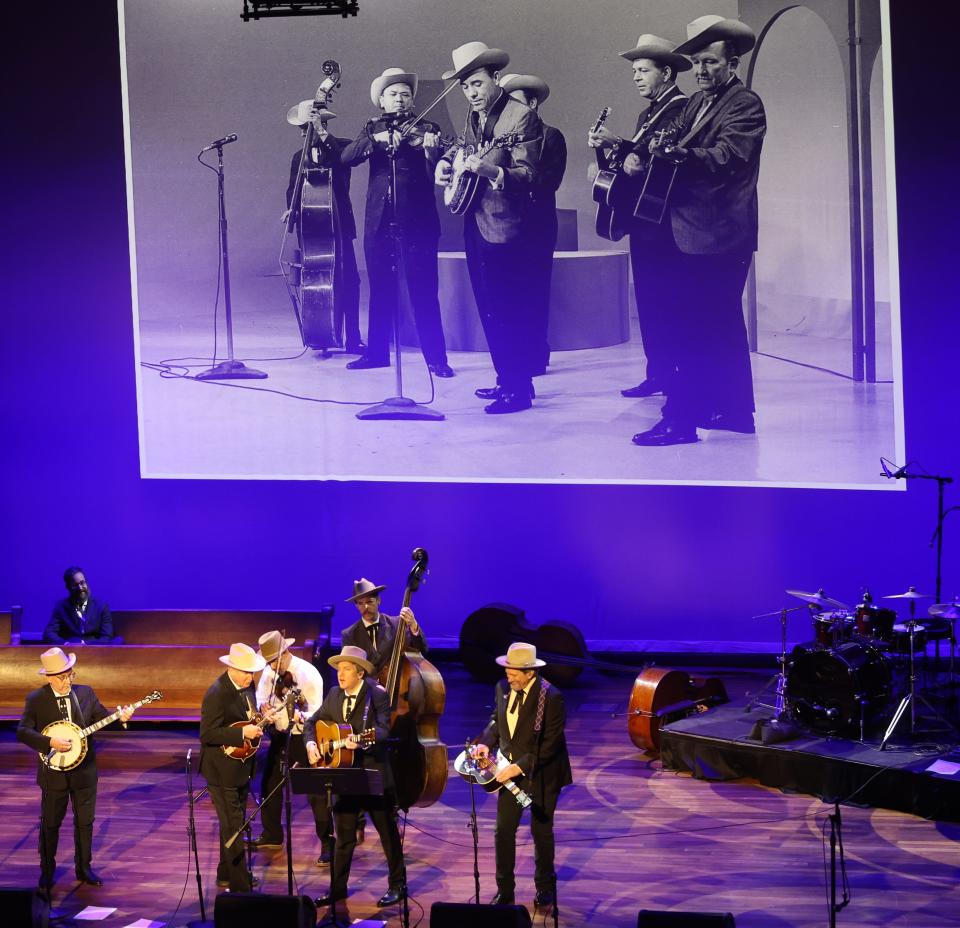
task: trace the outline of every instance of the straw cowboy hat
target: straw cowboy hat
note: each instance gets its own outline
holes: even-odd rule
[[[676,53],[672,42],[664,38],[651,34],[643,34],[638,37],[635,47],[627,51],[620,53],[620,57],[633,61],[641,58],[650,59],[672,67],[675,73],[688,70],[692,67],[692,63],[681,54]]]
[[[355,581],[353,586],[354,592],[352,596],[347,598],[344,602],[355,602],[361,598],[371,595],[375,595],[380,593],[387,587],[384,585],[376,585],[364,578]]]
[[[453,50],[452,57],[454,68],[440,75],[443,80],[461,79],[481,67],[487,67],[492,72],[502,70],[509,62],[509,55],[501,49],[490,48],[483,42],[476,41],[466,43]]]
[[[687,41],[672,49],[676,54],[689,55],[701,50],[714,42],[724,40],[732,43],[738,55],[744,54],[754,48],[757,38],[751,28],[738,20],[725,18],[719,15],[709,14],[697,18],[687,25]]]
[[[57,675],[66,671],[73,667],[76,662],[76,653],[70,653],[68,657],[60,647],[53,647],[42,653],[40,659],[42,666],[38,673],[42,675]]]
[[[258,654],[249,646],[243,643],[232,643],[228,655],[220,656],[219,660],[229,667],[242,672],[255,673],[263,669],[266,663],[263,657]]]
[[[394,84],[405,84],[410,87],[412,95],[416,96],[418,81],[417,74],[405,71],[401,68],[394,67],[385,69],[380,76],[372,80],[370,92],[371,100],[374,105],[379,105],[379,100],[385,89]]]
[[[340,663],[346,661],[357,665],[364,669],[367,674],[372,674],[374,670],[373,664],[367,659],[365,651],[361,648],[347,645],[342,647],[340,654],[332,656],[328,659],[328,665],[335,667]]]
[[[286,118],[291,125],[302,126],[306,124],[310,121],[312,112],[315,102],[314,100],[304,100],[289,109]],[[317,113],[323,121],[332,118],[336,118],[336,114],[325,107],[319,107]]]
[[[296,640],[295,638],[283,638],[281,634],[278,630],[272,630],[261,636],[258,640],[259,649],[258,654],[266,663],[270,663],[278,658],[294,644]]]
[[[510,645],[506,654],[496,658],[496,663],[509,669],[524,670],[530,670],[541,667],[546,666],[546,662],[537,658],[536,653],[536,646],[528,643],[516,642]]]
[[[500,76],[499,86],[507,93],[516,90],[522,90],[535,97],[540,105],[548,98],[550,92],[549,85],[543,80],[535,75],[521,74],[509,74]]]

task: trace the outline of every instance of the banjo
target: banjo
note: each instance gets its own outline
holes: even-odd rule
[[[443,192],[444,203],[454,215],[462,215],[469,211],[476,198],[482,176],[466,168],[466,161],[472,154],[482,159],[496,148],[510,148],[520,143],[522,136],[515,132],[501,135],[476,147],[461,140],[456,143],[458,147],[452,163],[452,173],[449,181]]]
[[[56,721],[46,726],[41,733],[45,736],[69,739],[72,743],[71,749],[64,752],[53,750],[47,753],[39,752],[40,760],[50,769],[62,771],[72,770],[84,760],[88,750],[87,737],[119,719],[123,711],[119,708],[116,712],[83,729],[74,723],[66,720]],[[163,698],[162,693],[157,690],[131,706],[135,709]]]

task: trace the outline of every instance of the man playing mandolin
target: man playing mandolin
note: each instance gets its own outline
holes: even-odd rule
[[[402,845],[395,815],[396,804],[390,767],[386,760],[386,741],[390,725],[390,704],[385,690],[368,678],[374,670],[363,649],[347,645],[327,662],[337,670],[338,686],[332,688],[318,711],[308,721],[305,727],[306,750],[312,766],[326,761],[319,746],[328,740],[319,732],[323,722],[346,726],[351,731],[342,747],[353,752],[352,765],[381,771],[385,795],[360,797],[344,796],[337,799],[333,809],[336,837],[332,875],[332,898],[328,891],[315,901],[319,907],[347,898],[349,877],[356,840],[357,821],[360,810],[366,810],[378,831],[388,866],[388,890],[376,901],[379,907],[394,905],[402,900],[406,890],[406,876]],[[374,732],[377,744],[367,750],[361,745],[362,734]]]
[[[77,881],[99,887],[103,881],[91,867],[92,843],[98,777],[93,740],[88,738],[87,751],[78,765],[68,770],[59,770],[41,761],[38,765],[37,782],[41,789],[41,819],[39,832],[41,867],[39,888],[48,892],[54,883],[59,832],[69,801],[74,809],[75,867]],[[110,713],[100,702],[90,686],[74,685],[76,654],[66,654],[57,646],[42,653],[40,674],[46,677],[46,684],[28,694],[17,732],[17,739],[46,756],[69,752],[75,747],[73,739],[43,735],[44,728],[56,722],[67,721],[83,728],[107,717]],[[124,725],[134,712],[133,706],[125,706],[119,717]]]
[[[486,758],[495,748],[508,763],[498,771],[496,778],[499,782],[510,780],[532,797],[531,828],[535,851],[535,908],[547,909],[556,902],[553,819],[561,788],[572,783],[572,774],[565,736],[565,711],[563,699],[558,689],[540,677],[538,671],[546,662],[537,658],[535,645],[516,641],[495,661],[505,668],[506,679],[497,683],[492,716],[471,753]],[[516,833],[524,807],[505,788],[498,793],[495,845],[497,891],[492,904],[515,904],[515,879]]]

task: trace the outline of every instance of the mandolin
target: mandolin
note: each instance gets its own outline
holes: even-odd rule
[[[519,805],[524,809],[532,804],[532,798],[510,778],[500,782],[496,778],[498,772],[509,766],[509,762],[498,753],[491,757],[472,756],[468,748],[459,754],[454,763],[455,770],[466,780],[472,780],[481,785],[486,792],[495,793],[503,786],[513,795]]]
[[[318,721],[315,726],[318,739],[325,738],[316,742],[321,757],[314,766],[326,768],[349,767],[353,765],[354,749],[346,747],[347,741],[352,738],[359,746],[366,747],[374,744],[376,740],[376,729],[369,729],[354,734],[350,725],[345,723]]]
[[[48,725],[42,730],[42,735],[72,740],[72,746],[67,752],[53,751],[38,754],[41,760],[50,770],[71,771],[83,761],[88,751],[88,737],[120,718],[123,709],[119,710],[83,729],[74,723],[66,720],[58,721]],[[155,691],[142,699],[132,704],[134,709],[161,699],[163,694],[159,691]]]

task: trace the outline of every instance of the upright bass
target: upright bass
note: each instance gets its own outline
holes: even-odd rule
[[[391,710],[390,742],[392,749],[389,756],[400,808],[432,805],[442,794],[448,775],[448,747],[439,740],[438,724],[445,705],[445,685],[437,668],[420,653],[406,650],[407,624],[400,619],[389,662],[381,669],[380,680],[388,694]],[[425,549],[417,547],[413,552],[414,565],[407,578],[402,605],[407,608],[427,569],[428,555]]]

